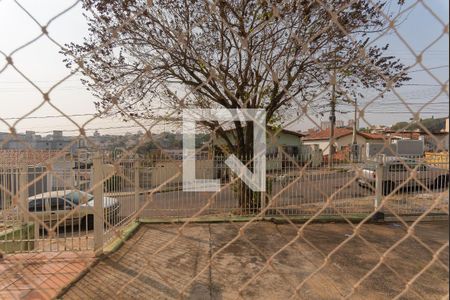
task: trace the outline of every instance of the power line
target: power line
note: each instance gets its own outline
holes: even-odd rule
[[[407,105],[434,105],[432,106],[439,105],[448,105],[449,103],[448,101],[444,101],[430,102],[426,101],[428,102],[393,102],[379,103],[373,102],[374,105],[371,104],[373,103],[368,104],[368,107],[380,106],[384,107],[389,106],[396,106],[401,107]],[[354,105],[350,103],[346,103],[341,106],[348,106],[353,107]]]
[[[90,129],[88,128],[83,128],[84,132],[101,130],[121,129],[127,129],[138,128],[143,129],[146,127],[144,126],[135,125],[132,125],[128,126],[120,126],[102,127],[94,128]],[[38,131],[35,133],[44,134],[48,134],[53,133],[53,130],[49,131]],[[79,129],[67,129],[69,130],[64,130],[64,132],[79,132]]]
[[[108,116],[109,117],[108,113],[103,114],[103,113],[86,113],[82,114],[78,114],[56,115],[35,116],[21,117],[12,117],[0,118],[3,120],[18,120],[39,119],[60,118],[74,117],[91,116],[95,116],[99,118],[103,116],[104,117]],[[133,114],[143,112],[159,110],[171,110],[168,108],[156,107],[158,108],[152,108],[148,110],[139,110],[130,112],[128,111],[124,111],[129,114]],[[120,115],[120,112],[113,113],[117,116]]]
[[[42,119],[60,118],[75,117],[81,117],[85,116],[92,117],[92,116],[101,117],[101,114],[91,113],[87,113],[83,114],[59,115],[55,115],[35,116],[24,117],[24,118],[20,117],[16,117],[0,118],[3,120],[19,120]],[[396,107],[402,108],[406,108],[404,103],[387,103],[382,106],[391,106],[387,108],[397,108],[394,106],[399,105]],[[366,109],[364,113],[383,113],[386,111],[375,110],[380,107],[372,107],[375,109]],[[428,106],[435,104],[444,105],[442,104],[448,105],[448,102],[440,102],[436,103],[432,102],[427,105]],[[405,103],[408,105],[423,105],[428,103]],[[351,111],[341,111],[341,113],[348,113]],[[436,111],[436,113],[443,113],[442,109],[441,111]],[[346,106],[353,106],[350,104],[346,104]],[[398,111],[393,113],[403,113]],[[130,114],[137,112],[129,112]],[[367,107],[370,108],[371,104]],[[411,113],[409,112],[403,112],[406,113]],[[385,113],[390,113],[389,111]],[[449,107],[447,106],[442,108]]]
[[[23,117],[15,117],[1,118],[4,120],[16,120],[23,119],[21,120],[36,119],[40,119],[59,118],[75,117],[88,116],[94,116],[97,114],[92,114],[87,113],[83,114],[77,114],[67,115],[67,117],[63,115],[55,115],[37,116],[32,116],[21,118]]]
[[[448,65],[441,65],[443,66],[432,67],[424,69],[423,68],[421,69],[417,69],[410,71],[406,72],[409,74],[411,73],[422,72],[432,70],[447,68],[450,66]]]
[[[417,83],[409,83],[407,84],[403,84],[403,86],[429,86],[440,87],[447,85],[446,83],[442,85],[443,84],[433,84]]]
[[[383,111],[377,112],[365,111],[365,114],[414,114],[408,111],[404,111],[400,112],[396,111]],[[445,114],[445,112],[441,111],[421,111],[420,114]],[[350,113],[350,112],[351,111],[347,112]]]
[[[0,84],[4,83],[11,84],[29,84],[29,82],[24,79],[25,80],[0,80]],[[55,83],[59,82],[62,78],[58,78],[60,79],[48,80],[32,80],[33,83]],[[83,78],[82,77],[76,78],[74,78],[78,75],[71,75],[73,76],[65,80],[62,81],[65,82],[81,82],[79,81]]]

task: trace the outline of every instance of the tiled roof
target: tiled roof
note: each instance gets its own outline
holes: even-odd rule
[[[384,135],[375,133],[368,133],[362,132],[358,132],[358,134],[366,138],[366,139],[377,140],[382,140],[386,138],[387,139]]]
[[[307,141],[312,140],[328,140],[330,136],[330,128],[327,128],[327,129],[312,133],[304,137],[303,140]],[[348,128],[335,128],[334,135],[336,139],[346,136],[353,134],[353,130]],[[372,134],[360,132],[357,134],[367,139],[383,139],[383,136],[380,134]]]
[[[304,137],[305,135],[302,133],[289,130],[285,129],[282,129],[281,132],[286,134],[293,135],[300,137]]]
[[[324,140],[329,139],[330,135],[330,128],[327,128],[327,129],[312,133],[303,138],[305,139],[303,140]],[[334,133],[334,138],[338,138],[352,134],[352,130],[351,130],[347,128],[335,128]]]

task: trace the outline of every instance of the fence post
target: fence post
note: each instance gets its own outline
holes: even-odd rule
[[[139,207],[140,197],[140,164],[139,157],[140,156],[136,155],[134,163],[134,183],[135,189],[134,198],[135,212],[138,211]],[[136,221],[139,217],[140,216],[136,216]]]
[[[97,255],[101,255],[103,247],[104,221],[103,196],[103,164],[102,157],[100,153],[96,153],[93,159],[93,185],[94,207],[94,250]]]
[[[22,162],[25,162],[20,166],[19,175],[19,199],[21,210],[22,221],[26,223],[30,222],[29,221],[28,208],[28,166],[25,159],[22,159]]]
[[[261,205],[260,209],[263,210],[267,208],[267,204],[268,204],[266,200],[267,191],[265,192],[260,192],[260,205]],[[265,218],[267,214],[267,211],[263,213],[262,217]],[[267,187],[267,182],[266,184],[266,189]],[[267,178],[266,179],[267,181]]]
[[[374,206],[374,210],[378,209],[381,203],[383,194],[383,176],[384,166],[383,162],[378,162],[376,167],[375,174],[375,193]],[[373,219],[377,221],[384,218],[382,212],[378,211],[374,215]]]

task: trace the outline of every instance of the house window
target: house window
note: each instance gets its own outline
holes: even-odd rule
[[[277,156],[278,154],[278,147],[276,146],[271,146],[267,148],[267,150],[266,155],[269,156]]]
[[[292,155],[297,155],[299,152],[299,150],[297,146],[286,146],[282,148],[284,149],[284,150],[287,154]]]

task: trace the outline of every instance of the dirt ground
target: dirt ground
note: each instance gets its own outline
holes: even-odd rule
[[[241,230],[245,223],[190,224],[181,230],[181,225],[142,225],[130,240],[116,252],[101,261],[63,295],[63,299],[234,299],[339,299],[349,295],[351,299],[390,299],[401,294],[400,299],[441,299],[448,294],[449,275],[448,270],[448,222],[419,223],[414,230],[418,239],[409,237],[399,242],[407,233],[407,228],[400,223],[382,224],[366,224],[359,230],[361,237],[351,237],[353,227],[348,224],[310,224],[304,228],[303,235],[297,235],[302,224],[277,224],[266,222],[253,223]],[[433,263],[433,253],[440,251]]]

